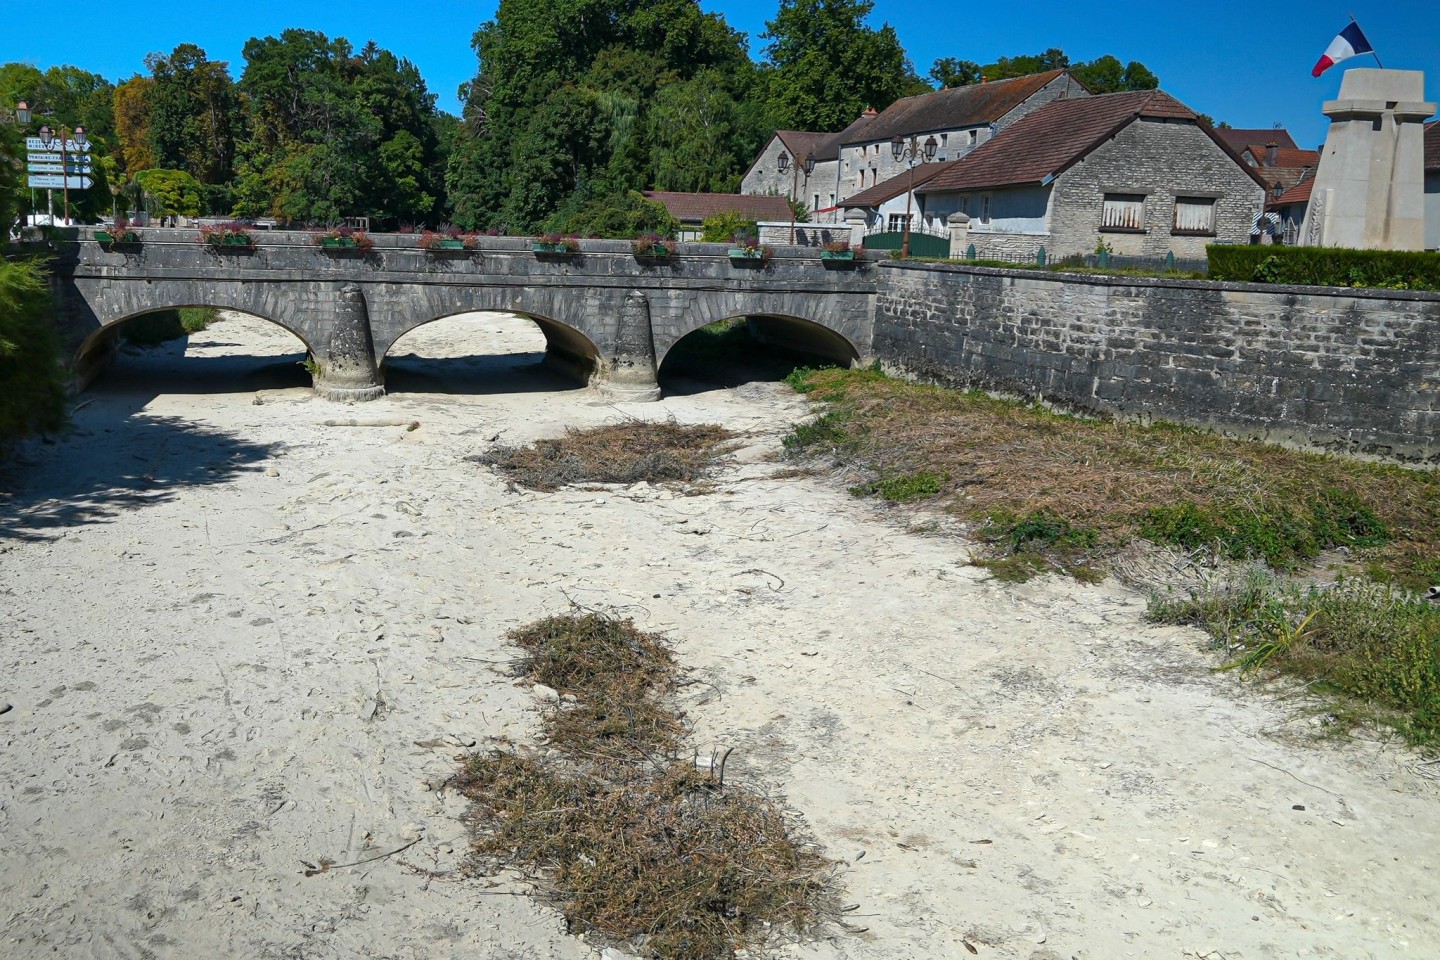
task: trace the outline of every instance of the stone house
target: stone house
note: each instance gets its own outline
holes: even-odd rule
[[[839,133],[796,131],[776,131],[742,178],[740,193],[748,195],[778,195],[805,203],[813,221],[833,219],[837,197],[835,191],[840,142],[843,138],[855,136],[878,115],[874,109],[867,109],[856,121]],[[807,173],[804,163],[809,155],[815,158],[815,168]],[[781,154],[787,155],[786,170],[781,173]]]
[[[913,171],[913,179],[909,170],[858,193],[841,202],[840,206],[843,211],[858,211],[863,214],[867,233],[903,231],[907,215],[911,218],[911,229],[934,233],[943,233],[947,228],[944,216],[927,218],[925,208],[918,198],[910,196],[912,186],[917,190],[953,165],[955,161],[937,162],[917,163]]]
[[[1249,243],[1251,230],[1264,205],[1267,186],[1262,177],[1189,108],[1165,92],[1153,90],[1058,100],[1030,113],[916,190],[928,218],[968,215],[968,237],[960,252],[973,242],[978,256],[1030,260],[1042,246],[1052,258],[1092,253],[1102,244],[1119,255],[1204,257],[1207,243]]]

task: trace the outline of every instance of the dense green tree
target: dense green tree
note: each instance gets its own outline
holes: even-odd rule
[[[245,98],[250,135],[241,152],[234,192],[237,212],[297,221],[330,222],[349,216],[371,216],[387,223],[428,221],[438,213],[441,193],[441,131],[435,123],[435,101],[414,65],[368,42],[357,54],[344,38],[333,40],[315,31],[286,30],[277,38],[250,39],[243,50],[247,65],[238,87]]]
[[[226,184],[233,176],[236,130],[240,123],[238,96],[226,63],[208,60],[204,50],[192,44],[180,44],[168,55],[152,53],[145,60],[152,81],[144,91],[146,126],[154,165],[187,171],[203,184]]]
[[[650,136],[652,147],[652,184],[655,189],[694,192],[730,192],[737,187],[740,170],[739,159],[733,149],[739,120],[737,106],[717,70],[706,70],[688,81],[663,87],[657,94],[649,112]]]
[[[116,130],[116,153],[122,170],[129,176],[158,165],[150,136],[150,118],[149,95],[154,80],[138,74],[115,87],[113,98],[113,108]]]
[[[575,202],[553,215],[546,225],[547,229],[563,233],[614,238],[632,238],[651,233],[673,238],[681,226],[662,204],[648,200],[635,190],[622,193]]]
[[[785,128],[812,130],[839,130],[849,124],[869,105],[881,110],[895,100],[916,90],[918,81],[892,26],[868,27],[865,22],[875,6],[872,0],[781,0],[775,19],[768,22],[764,38],[771,41],[765,52],[774,70],[768,72],[768,96],[776,123]]]
[[[974,61],[951,58],[936,59],[930,71],[930,77],[940,88],[967,85],[987,80],[994,81],[1067,68],[1093,92],[1098,93],[1154,89],[1159,86],[1159,78],[1141,63],[1134,61],[1123,65],[1117,57],[1107,54],[1090,61],[1072,62],[1060,48],[1051,48],[1041,53],[1000,58],[994,63],[982,66]]]
[[[135,179],[150,199],[149,212],[157,216],[178,216],[195,217],[201,212],[202,184],[186,171],[155,168],[138,172]]]

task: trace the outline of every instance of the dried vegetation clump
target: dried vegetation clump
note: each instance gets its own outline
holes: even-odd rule
[[[550,493],[566,485],[593,483],[631,484],[640,482],[693,484],[702,481],[733,449],[734,433],[716,424],[684,425],[672,422],[646,422],[636,421],[583,430],[568,429],[562,438],[540,440],[525,447],[498,447],[469,459],[492,467],[513,484]]]
[[[723,763],[699,770],[692,756],[681,756],[686,728],[669,702],[676,680],[675,663],[661,638],[639,631],[630,621],[590,614],[549,618],[509,634],[524,653],[517,665],[524,676],[557,691],[562,698],[545,714],[542,750],[507,747],[469,755],[452,783],[471,801],[475,865],[481,871],[513,870],[535,884],[538,893],[558,906],[571,929],[654,958],[729,958],[738,949],[812,932],[837,915],[835,867],[798,835],[798,822],[776,802],[725,782]]]

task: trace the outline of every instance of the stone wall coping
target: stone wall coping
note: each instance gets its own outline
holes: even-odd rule
[[[312,248],[311,231],[275,230],[256,228],[252,233],[256,248]],[[145,226],[134,228],[141,233],[141,243],[168,244],[196,244],[201,231],[191,228]],[[535,236],[481,236],[476,236],[474,252],[522,252],[530,255]],[[677,241],[681,249],[677,256],[727,259],[732,244],[695,241]],[[628,256],[632,254],[631,241],[620,239],[580,239],[580,254],[590,253]],[[419,250],[419,234],[369,233],[374,249],[387,250]],[[771,243],[772,259],[819,260],[818,247],[797,244]],[[94,233],[102,227],[76,227],[77,236],[62,238],[60,242],[94,241]],[[797,223],[797,228],[812,228],[812,224]],[[789,228],[789,221],[773,225]]]
[[[1372,288],[1270,284],[1247,282],[1202,280],[1068,272],[1056,270],[1005,268],[956,263],[879,261],[880,266],[887,269],[927,272],[956,273],[1006,277],[1044,282],[1075,284],[1090,286],[1129,286],[1184,290],[1195,290],[1266,294],[1274,296],[1308,296],[1341,297],[1368,300],[1397,300],[1440,304],[1440,291],[1389,290]]]

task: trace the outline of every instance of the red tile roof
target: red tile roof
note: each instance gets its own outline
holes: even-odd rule
[[[1298,149],[1297,144],[1284,128],[1260,129],[1217,128],[1214,132],[1236,152],[1241,152],[1251,145],[1256,143],[1264,145],[1274,141],[1280,147],[1290,149]]]
[[[926,193],[1041,183],[1061,173],[1138,118],[1193,120],[1259,184],[1266,186],[1262,178],[1206,126],[1189,107],[1160,90],[1112,94],[1055,101],[1027,115],[940,174],[916,193]]]
[[[1429,123],[1425,128],[1424,139],[1424,170],[1440,172],[1440,120]]]
[[[1312,177],[1304,180],[1284,193],[1279,197],[1266,204],[1267,210],[1272,210],[1276,208],[1298,204],[1309,203],[1315,181]]]
[[[756,221],[790,221],[793,212],[785,197],[774,195],[754,195],[642,191],[644,197],[664,205],[671,215],[684,222],[698,222],[708,217],[723,213],[732,212]]]
[[[910,189],[912,172],[908,171],[873,186],[838,203],[840,209],[876,207],[895,197],[903,195]],[[959,161],[919,163],[913,169],[913,185],[918,187],[932,179]]]
[[[888,140],[897,135],[905,136],[930,131],[980,125],[997,121],[1053,80],[1067,73],[1063,69],[1003,80],[951,88],[901,99],[893,103],[857,135],[847,131],[840,144]],[[1078,80],[1072,80],[1078,93],[1088,93]]]
[[[1274,163],[1268,163],[1268,145],[1250,144],[1245,147],[1243,152],[1248,152],[1255,160],[1257,165],[1263,168],[1274,167],[1313,167],[1319,164],[1320,151],[1293,149],[1277,146]]]

